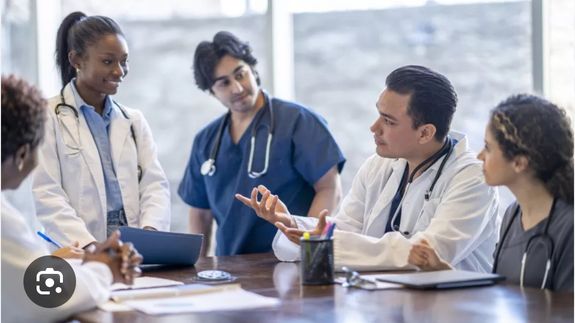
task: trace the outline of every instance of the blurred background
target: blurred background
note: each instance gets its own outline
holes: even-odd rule
[[[216,31],[229,30],[251,44],[259,61],[258,68],[264,87],[275,96],[300,102],[323,116],[348,160],[342,174],[344,194],[350,189],[352,179],[362,162],[375,151],[369,127],[376,117],[375,102],[384,85],[386,75],[399,66],[410,64],[425,65],[446,75],[453,83],[460,98],[452,128],[468,133],[473,150],[479,151],[483,144],[483,134],[490,108],[511,94],[521,92],[538,93],[563,106],[572,114],[575,106],[575,1],[571,0],[352,0],[120,0],[114,1],[78,0],[2,0],[2,74],[14,73],[39,86],[47,97],[56,95],[61,88],[54,62],[55,35],[60,22],[70,12],[79,10],[89,15],[106,15],[116,20],[125,31],[130,51],[130,71],[116,98],[124,104],[142,111],[150,124],[159,149],[160,161],[170,181],[172,193],[172,231],[188,231],[187,207],[176,193],[196,133],[211,120],[227,111],[215,98],[196,89],[191,68],[195,48],[201,40],[211,40]],[[9,197],[33,213],[33,206],[28,183]],[[509,192],[500,189],[503,208],[512,201]]]

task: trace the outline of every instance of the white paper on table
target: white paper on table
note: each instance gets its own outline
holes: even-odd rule
[[[126,305],[121,303],[117,303],[111,300],[108,300],[108,301],[102,304],[98,305],[98,308],[104,311],[109,312],[120,312],[133,311],[134,309]]]
[[[162,298],[186,296],[209,293],[214,293],[226,290],[242,288],[239,284],[226,284],[214,286],[199,284],[189,284],[185,285],[171,286],[166,287],[146,288],[138,289],[120,290],[112,292],[110,298],[117,303],[138,299]]]
[[[111,286],[111,291],[123,290],[130,289],[137,289],[159,287],[170,286],[183,285],[183,282],[168,279],[153,277],[136,277],[133,285],[128,285],[121,283],[116,283]]]
[[[256,308],[276,306],[280,304],[280,300],[276,298],[262,296],[239,288],[235,289],[225,290],[218,292],[188,296],[135,300],[125,301],[124,304],[150,315],[171,314],[193,312],[203,312],[250,309]]]

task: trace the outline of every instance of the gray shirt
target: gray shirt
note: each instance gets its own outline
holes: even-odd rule
[[[557,291],[573,291],[574,247],[573,225],[574,207],[561,200],[557,200],[547,234],[553,241],[553,253],[551,257],[551,264],[545,288]],[[545,219],[525,232],[522,225],[520,215],[516,213],[519,205],[515,202],[506,210],[501,228],[500,238],[505,240],[499,242],[502,246],[498,259],[495,259],[497,273],[505,276],[508,281],[515,284],[520,284],[521,268],[521,261],[529,239],[536,235],[543,233],[550,218]],[[548,253],[546,245],[551,245],[543,238],[539,237],[532,240],[525,265],[525,271],[524,286],[540,288],[543,281]],[[509,226],[508,235],[503,236]]]

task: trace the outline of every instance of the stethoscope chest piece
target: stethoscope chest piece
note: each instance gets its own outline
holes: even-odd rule
[[[216,169],[215,164],[215,160],[210,158],[203,163],[202,163],[200,171],[203,176],[211,176],[215,173]]]

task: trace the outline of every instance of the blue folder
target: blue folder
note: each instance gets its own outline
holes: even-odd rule
[[[130,227],[120,227],[121,236],[121,240],[125,242],[131,242],[138,251],[143,257],[143,264],[181,265],[194,265],[199,256],[203,239],[203,235],[199,234],[188,234],[146,230]]]

